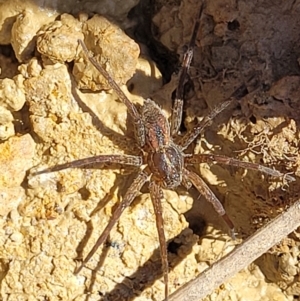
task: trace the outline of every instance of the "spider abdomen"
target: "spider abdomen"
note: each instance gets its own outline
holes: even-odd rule
[[[165,188],[173,189],[181,184],[182,178],[183,161],[183,157],[179,150],[177,146],[173,144],[165,147],[158,151],[151,152],[148,157],[148,165],[152,173],[152,176],[155,181],[160,183]]]

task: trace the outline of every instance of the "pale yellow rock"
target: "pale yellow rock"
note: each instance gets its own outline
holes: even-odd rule
[[[17,111],[21,109],[25,103],[26,99],[25,96],[23,83],[24,79],[22,75],[18,75],[11,79],[7,78],[0,80],[0,105],[12,111]]]
[[[163,79],[161,74],[155,63],[150,59],[146,57],[139,57],[134,75],[132,77],[127,83],[128,88],[131,94],[140,96],[144,98],[144,99],[148,98],[153,95],[153,93],[157,91],[162,87],[163,83]]]
[[[0,124],[3,125],[4,125],[13,121],[13,116],[10,111],[5,108],[2,106],[0,106]]]
[[[24,179],[26,170],[32,165],[32,159],[34,155],[35,144],[31,136],[29,134],[19,137],[13,137],[8,140],[0,145],[1,149],[0,150],[1,155],[0,158],[0,167],[1,171],[0,178],[0,186],[6,188],[11,187],[15,187],[20,185]]]
[[[51,14],[49,10],[42,10],[37,6],[33,6],[30,8],[25,8],[17,17],[12,27],[11,34],[11,43],[15,53],[16,57],[19,62],[26,62],[31,58],[35,48],[36,38],[37,33],[42,26],[54,20],[58,13],[52,10]]]
[[[25,192],[21,185],[24,180],[27,170],[31,167],[35,149],[35,143],[29,134],[19,137],[12,137],[0,145],[0,171],[1,169],[0,178],[0,216],[5,216],[12,210],[18,206],[25,198]]]
[[[1,106],[0,107],[0,140],[5,140],[7,139],[15,134],[13,122],[13,116],[9,110]]]
[[[22,55],[22,52],[31,40],[35,35],[37,31],[43,24],[47,24],[50,20],[54,20],[57,15],[55,8],[51,10],[51,6],[44,2],[44,6],[38,6],[42,4],[38,1],[32,0],[17,0],[13,1],[2,1],[0,5],[0,44],[7,44],[14,43],[17,48],[15,49],[19,49],[18,54],[20,59]],[[16,21],[18,25],[12,30],[15,23]],[[33,49],[34,45],[31,45],[31,52]],[[18,44],[17,40],[22,43]]]
[[[233,277],[229,282],[224,284],[214,292],[211,296],[204,299],[204,301],[208,301],[239,300],[267,301],[290,301],[291,299],[283,294],[281,290],[274,284],[265,282],[264,276],[259,269],[259,268],[252,264],[249,268],[243,270],[238,274]]]
[[[15,134],[14,124],[11,122],[7,122],[9,123],[1,124],[0,125],[0,140],[5,140],[9,138],[10,137],[14,136]]]
[[[5,187],[1,186],[0,201],[0,216],[7,216],[10,212],[18,207],[21,202],[25,200],[26,196],[25,197],[25,192],[23,188],[17,186],[15,187]]]
[[[2,1],[0,4],[0,44],[9,44],[12,40],[12,28],[18,17],[23,15],[25,10],[28,17],[28,13],[35,17],[31,20],[27,19],[27,24],[31,26],[26,27],[25,24],[20,23],[20,32],[18,28],[20,35],[18,38],[22,41],[22,45],[18,45],[15,42],[15,46],[21,50],[20,55],[22,55],[22,49],[25,50],[25,46],[28,41],[25,34],[27,28],[28,37],[33,38],[36,32],[36,27],[52,22],[57,17],[59,13],[71,13],[78,14],[79,12],[96,13],[113,17],[122,23],[126,23],[127,15],[131,8],[135,6],[138,2],[138,0],[122,1],[118,0],[110,1],[112,0],[91,1],[87,0],[79,2],[75,5],[73,0],[58,1],[46,0],[42,2],[38,0],[16,0],[12,1]],[[31,24],[33,20],[37,24]]]
[[[135,71],[139,54],[139,46],[131,39],[116,25],[110,22],[106,18],[96,15],[84,23],[83,27],[83,31],[87,48],[92,52],[94,57],[99,63],[112,77],[116,81],[118,85],[123,85],[131,78]],[[75,61],[73,73],[78,83],[78,88],[89,89],[95,91],[103,89],[110,89],[106,79],[93,67],[86,57],[86,56],[81,49],[80,55]]]
[[[39,52],[54,62],[69,62],[74,60],[76,56],[78,45],[78,39],[84,40],[83,32],[81,32],[82,28],[82,23],[80,22],[72,16],[67,14],[63,14],[58,21],[55,21],[47,26],[43,28],[43,31],[39,33],[37,40],[37,48]]]

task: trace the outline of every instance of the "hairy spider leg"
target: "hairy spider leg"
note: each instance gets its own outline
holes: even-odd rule
[[[179,130],[180,125],[182,121],[182,116],[184,96],[184,86],[193,56],[196,39],[200,25],[201,17],[203,9],[203,3],[202,3],[197,17],[194,26],[191,38],[187,49],[184,54],[182,64],[179,75],[179,81],[177,86],[175,99],[172,111],[171,126],[171,135],[173,136],[177,134]]]
[[[140,171],[136,178],[133,181],[126,193],[123,200],[117,207],[114,211],[107,225],[100,236],[91,250],[77,269],[76,268],[75,274],[78,274],[82,269],[95,253],[100,246],[105,242],[109,234],[116,223],[119,219],[124,210],[129,206],[138,194],[140,190],[147,180],[149,175],[143,171]]]
[[[135,106],[127,97],[115,81],[103,67],[95,60],[93,56],[90,55],[88,50],[84,42],[80,39],[77,40],[80,44],[85,54],[94,67],[100,72],[107,81],[113,90],[117,93],[119,98],[126,106],[128,110],[128,111],[132,118],[134,123],[134,128],[136,141],[137,141],[139,146],[142,147],[145,145],[145,133],[143,121],[140,114],[137,110]]]
[[[242,161],[229,157],[221,155],[209,154],[192,154],[194,155],[186,156],[185,159],[185,164],[190,165],[204,163],[211,163],[216,164],[214,163],[239,167],[252,170],[259,171],[265,174],[275,177],[285,177],[286,180],[291,181],[295,181],[295,178],[289,175],[285,174],[282,173],[274,169],[255,163]]]
[[[179,143],[178,143],[181,148],[181,150],[185,150],[198,136],[205,128],[211,124],[213,119],[226,108],[235,100],[233,98],[222,103],[213,110],[200,121],[197,123],[195,127],[188,132],[180,139]]]
[[[200,121],[198,122],[194,128],[189,131],[182,137],[178,143],[181,148],[181,150],[185,150],[197,137],[206,127],[210,125],[213,119],[225,109],[234,102],[240,100],[247,92],[247,90],[245,84],[243,84],[237,88],[231,95],[228,100],[225,101],[216,107],[207,115]]]
[[[185,169],[184,170],[184,176],[189,179],[199,192],[204,196],[207,201],[211,203],[215,210],[223,219],[228,226],[230,230],[230,234],[233,239],[235,239],[235,233],[234,226],[232,222],[228,216],[222,204],[221,203],[212,191],[208,186],[203,180],[202,178],[195,173],[189,170]]]
[[[32,172],[33,177],[34,176],[46,173],[54,172],[70,168],[76,168],[84,166],[88,166],[94,164],[105,163],[116,164],[120,164],[133,166],[137,166],[137,167],[141,166],[143,162],[142,157],[138,156],[128,155],[99,155],[97,156],[89,157],[82,159],[76,160],[62,164],[57,165],[44,169],[40,171]]]
[[[169,292],[168,283],[168,274],[169,270],[167,254],[166,241],[164,230],[164,223],[162,215],[163,211],[162,208],[161,201],[163,198],[163,192],[160,186],[158,185],[153,181],[149,184],[150,195],[154,209],[155,212],[156,222],[160,246],[162,265],[163,274],[165,286],[165,301],[168,301],[168,290]]]

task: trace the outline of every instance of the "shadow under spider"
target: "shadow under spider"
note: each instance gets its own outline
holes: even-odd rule
[[[115,285],[114,289],[106,293],[99,291],[99,301],[131,301],[142,294],[143,291],[153,285],[155,281],[163,276],[162,264],[160,258],[160,249],[156,248],[151,257],[131,275],[124,278],[122,282]],[[173,270],[184,258],[177,255],[178,250],[181,246],[185,246],[185,253],[187,254],[191,253],[194,245],[197,241],[196,240],[192,243],[187,244],[179,243],[174,243],[174,241],[182,235],[188,228],[186,228],[178,235],[167,242],[169,251],[173,255],[169,257],[170,270]],[[91,283],[88,289],[89,292],[96,282],[97,274],[104,263],[105,258],[111,246],[106,245],[101,252],[96,268],[92,269]],[[87,295],[85,300],[89,301],[89,296]],[[182,285],[182,283],[178,283],[178,287]]]
[[[121,149],[125,149],[128,150],[128,149],[133,152],[137,150],[136,144],[134,138],[131,138],[129,135],[125,136],[121,134],[106,126],[99,118],[96,113],[93,112],[89,107],[81,98],[77,92],[77,87],[76,89],[75,81],[72,75],[71,82],[71,91],[72,95],[79,106],[82,110],[83,112],[87,112],[92,118],[92,123],[98,131],[112,141],[113,144]],[[128,123],[129,115],[127,119],[127,125]],[[129,128],[129,126],[126,127]],[[132,146],[134,147],[129,147]]]

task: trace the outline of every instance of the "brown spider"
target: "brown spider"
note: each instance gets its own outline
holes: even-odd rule
[[[178,143],[174,144],[173,137],[178,133],[182,117],[184,84],[191,62],[202,11],[201,7],[195,23],[192,35],[186,52],[184,56],[181,70],[179,76],[179,82],[176,92],[176,96],[170,123],[158,105],[150,99],[145,99],[140,113],[135,106],[125,95],[111,76],[96,61],[89,53],[83,41],[79,41],[87,57],[94,66],[105,78],[121,100],[126,106],[134,124],[136,142],[141,152],[139,156],[127,155],[100,155],[78,160],[48,168],[34,173],[34,175],[62,170],[68,168],[75,168],[96,163],[110,163],[133,166],[140,169],[136,177],[126,193],[123,200],[114,211],[108,224],[97,241],[75,273],[79,273],[96,251],[106,240],[110,232],[120,217],[122,213],[133,201],[145,183],[149,181],[149,190],[155,213],[159,240],[165,289],[165,300],[168,300],[168,267],[167,250],[162,213],[161,201],[164,197],[162,189],[174,189],[182,184],[188,189],[192,185],[211,203],[216,211],[223,219],[228,226],[232,237],[234,237],[234,226],[220,202],[205,182],[194,172],[188,169],[187,166],[205,162],[229,165],[260,171],[275,177],[283,176],[282,172],[254,163],[244,162],[231,158],[219,155],[207,154],[185,154],[184,151],[211,122],[213,118],[231,104],[235,99],[239,99],[243,86],[236,90],[229,99],[216,108],[207,116],[202,119],[195,127],[180,138]],[[293,177],[286,175],[286,179],[292,181]]]

